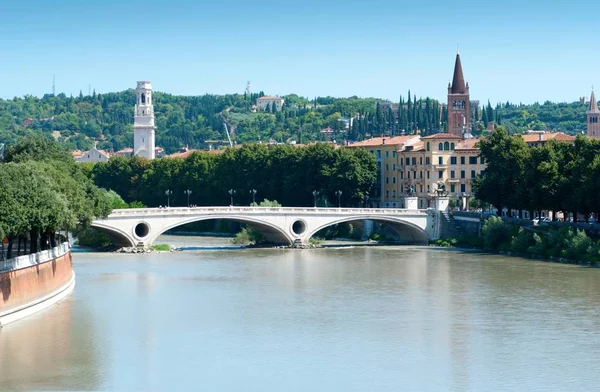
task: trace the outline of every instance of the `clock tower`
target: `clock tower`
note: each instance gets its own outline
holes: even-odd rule
[[[599,123],[600,116],[600,112],[595,96],[594,91],[592,91],[590,101],[590,105],[589,109],[586,114],[587,114],[587,136],[593,138],[600,138],[600,121]]]
[[[470,133],[470,112],[469,89],[469,85],[465,82],[459,53],[457,52],[452,83],[448,85],[448,102],[447,111],[448,115],[447,120],[448,132],[455,135],[463,137],[463,133]]]
[[[151,82],[147,81],[138,81],[136,91],[136,101],[134,117],[134,149],[133,154],[144,158],[151,159],[155,159],[155,128],[153,107],[152,100],[152,89]]]

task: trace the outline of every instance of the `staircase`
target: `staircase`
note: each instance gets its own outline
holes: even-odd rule
[[[460,236],[463,234],[462,230],[448,211],[442,211],[441,214],[441,234],[440,232],[442,238],[455,238]]]

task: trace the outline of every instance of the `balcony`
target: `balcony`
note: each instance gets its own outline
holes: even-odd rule
[[[434,170],[446,170],[448,167],[448,165],[446,164],[434,164],[433,167]]]
[[[447,179],[447,182],[450,183],[459,183],[460,181],[460,179],[456,178],[451,178]]]

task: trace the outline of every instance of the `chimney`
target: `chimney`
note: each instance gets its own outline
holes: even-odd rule
[[[539,133],[539,141],[543,141],[544,139],[544,135],[543,133]]]
[[[386,140],[384,136],[382,139],[382,144],[385,145],[386,144]]]

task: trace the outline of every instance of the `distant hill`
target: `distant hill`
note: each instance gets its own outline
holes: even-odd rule
[[[346,140],[359,140],[373,136],[418,132],[428,134],[442,131],[445,126],[446,108],[435,100],[428,98],[417,99],[409,93],[406,99],[401,97],[398,104],[374,98],[347,98],[319,97],[310,100],[293,94],[285,96],[285,104],[280,112],[257,112],[253,110],[256,99],[264,93],[191,96],[178,96],[155,91],[154,98],[157,131],[156,144],[171,153],[183,147],[200,148],[222,144],[226,139],[223,120],[227,122],[235,142],[290,142],[305,143],[317,140],[336,140],[339,144]],[[71,149],[89,150],[95,138],[100,149],[116,151],[133,145],[133,113],[135,101],[134,89],[120,92],[73,97],[47,95],[41,98],[30,96],[0,101],[0,143],[14,143],[18,137],[31,133],[43,133],[65,144]],[[585,105],[581,103],[546,103],[542,105],[515,105],[509,103],[477,109],[473,114],[474,134],[480,133],[490,120],[504,125],[510,133],[518,133],[530,129],[560,130],[572,134],[585,130]]]

